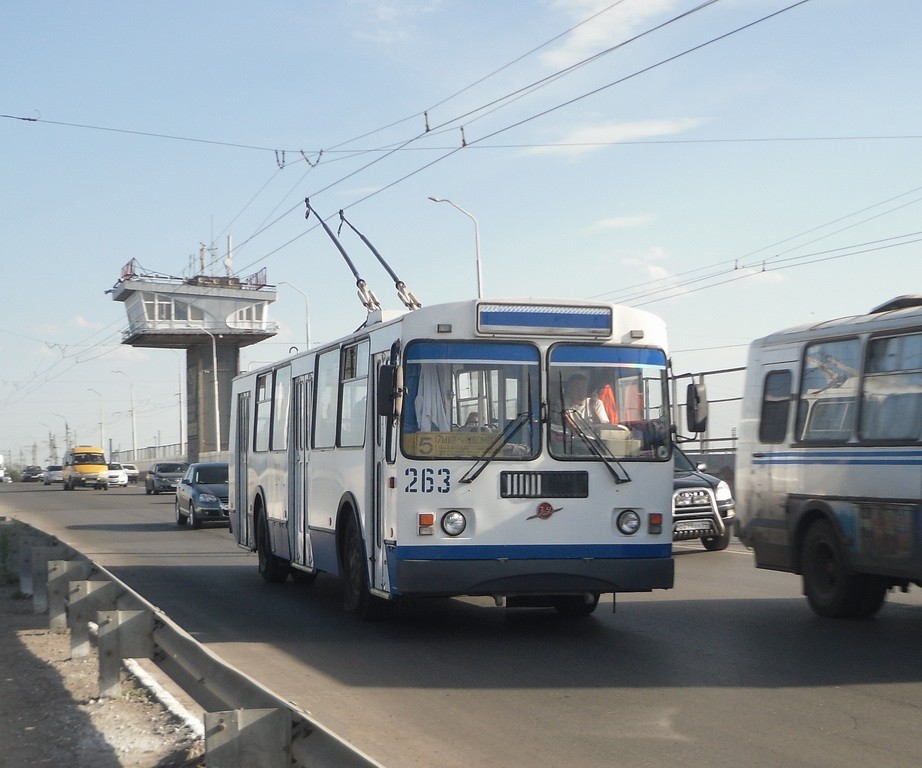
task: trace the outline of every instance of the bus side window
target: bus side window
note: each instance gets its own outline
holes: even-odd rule
[[[791,400],[792,373],[788,370],[770,371],[765,378],[759,427],[759,442],[770,444],[783,442],[786,436]]]

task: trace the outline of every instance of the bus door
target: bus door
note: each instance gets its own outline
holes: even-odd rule
[[[753,531],[759,567],[787,567],[793,555],[789,545],[787,502],[788,494],[799,490],[795,478],[800,475],[790,445],[795,438],[790,431],[794,418],[793,410],[796,382],[793,368],[797,363],[776,354],[774,360],[768,359],[763,367],[762,390],[757,438],[752,457],[752,466],[747,497],[739,501],[753,510],[758,510],[758,523]]]
[[[390,588],[387,567],[386,549],[384,542],[386,526],[391,512],[388,508],[387,478],[389,477],[387,450],[388,443],[387,432],[396,428],[389,418],[377,415],[377,407],[368,407],[368,422],[371,426],[368,439],[372,446],[372,450],[367,452],[371,466],[371,475],[373,482],[369,484],[371,495],[367,508],[371,510],[371,519],[366,523],[369,534],[368,548],[371,555],[372,565],[371,584],[374,589],[390,592]],[[372,356],[372,374],[369,384],[375,390],[367,400],[368,404],[377,403],[378,394],[377,390],[378,372],[381,366],[389,361],[389,353],[380,353]],[[391,441],[396,439],[395,435],[391,435]]]
[[[236,445],[234,459],[234,506],[231,523],[238,544],[255,547],[251,529],[251,517],[248,513],[248,458],[250,450],[250,391],[238,392],[236,415]]]
[[[311,410],[310,406],[312,394],[312,373],[294,379],[293,383],[291,420],[291,437],[289,455],[289,490],[290,528],[292,539],[291,550],[294,563],[308,567],[313,567],[313,558],[309,536],[308,519],[309,515],[307,501],[308,497],[309,467],[308,437],[310,433],[309,424]]]

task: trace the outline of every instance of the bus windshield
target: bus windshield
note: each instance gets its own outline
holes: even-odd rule
[[[665,354],[661,350],[578,344],[559,344],[551,348],[548,359],[549,443],[551,455],[559,459],[599,457],[646,459],[663,459],[670,455],[670,433],[667,408]]]
[[[540,379],[539,351],[531,344],[454,341],[419,341],[408,344],[406,349],[404,382],[406,392],[402,420],[402,445],[405,455],[416,458],[479,458],[489,451],[497,460],[534,458],[539,452]]]

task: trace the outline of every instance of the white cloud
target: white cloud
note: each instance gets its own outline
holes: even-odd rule
[[[547,66],[555,70],[569,66],[613,45],[623,42],[636,34],[649,19],[672,9],[675,5],[674,0],[625,0],[572,31],[560,46],[543,54],[542,59]],[[612,5],[611,0],[555,0],[551,7],[560,9],[576,23],[582,21]]]
[[[399,43],[408,40],[412,35],[417,20],[420,15],[431,12],[439,6],[441,0],[352,0],[351,4],[358,14],[361,21],[353,26],[353,33],[356,38],[370,42],[387,45]]]
[[[611,122],[577,127],[551,144],[532,148],[527,151],[533,154],[556,154],[579,155],[616,143],[639,141],[656,137],[676,135],[694,129],[705,123],[705,119],[695,118],[677,118],[673,119],[648,120],[624,122]]]

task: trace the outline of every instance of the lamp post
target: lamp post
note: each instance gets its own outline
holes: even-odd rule
[[[216,339],[215,335],[206,329],[204,323],[200,326],[189,324],[190,328],[203,331],[211,338],[213,355],[213,386],[214,408],[215,452],[221,452],[220,425],[219,387],[218,384],[218,371],[216,347]]]
[[[309,351],[310,347],[310,323],[309,302],[307,294],[301,289],[289,282],[285,281],[282,281],[277,284],[290,287],[300,293],[304,299],[305,305],[305,323],[306,351]]]
[[[447,203],[463,214],[470,218],[474,225],[475,239],[478,299],[482,299],[482,278],[479,230],[478,222],[474,216],[463,208],[452,201],[447,199],[430,196],[429,199],[434,202],[438,203],[442,202]]]
[[[99,403],[100,419],[99,423],[100,431],[100,446],[105,453],[106,448],[104,440],[104,428],[103,405],[103,398],[100,392],[92,388],[88,388],[88,391],[95,393],[99,396]]]
[[[131,424],[132,430],[132,461],[137,461],[137,455],[136,420],[134,395],[133,390],[133,382],[130,376],[122,370],[113,370],[112,373],[117,373],[123,375],[127,378],[129,383],[130,401]]]

